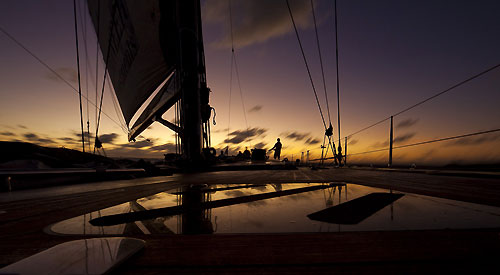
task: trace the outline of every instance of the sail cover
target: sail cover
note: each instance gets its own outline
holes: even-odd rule
[[[176,24],[176,1],[144,0],[111,1],[88,0],[88,7],[95,28],[103,57],[106,62],[108,71],[127,125],[129,125],[133,116],[158,87],[172,72],[177,64],[178,50],[178,34]],[[166,100],[152,100],[157,104],[164,104]],[[158,109],[164,106],[151,106],[150,109]]]

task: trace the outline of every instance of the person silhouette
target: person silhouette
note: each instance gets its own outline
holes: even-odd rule
[[[280,160],[280,156],[282,147],[282,145],[280,141],[280,138],[277,138],[277,142],[275,143],[274,147],[269,150],[269,152],[273,150],[275,151],[274,154],[274,159],[276,159]]]
[[[338,165],[341,167],[343,166],[342,162],[343,158],[342,152],[342,148],[339,144],[338,149],[337,157],[338,161]]]
[[[245,147],[245,151],[243,153],[244,158],[249,159],[251,158],[251,154],[249,150],[248,151],[248,147]]]

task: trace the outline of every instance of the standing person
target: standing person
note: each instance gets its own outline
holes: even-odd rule
[[[274,147],[269,150],[269,152],[273,150],[275,151],[274,154],[274,159],[278,159],[279,161],[282,147],[281,141],[280,143],[280,138],[277,138],[277,142],[275,143]]]
[[[251,157],[251,153],[248,149],[248,147],[246,147],[244,152],[243,153],[243,157],[246,159],[250,159]]]
[[[340,143],[338,147],[338,152],[336,158],[337,156],[338,162],[339,167],[342,167],[343,166],[342,162],[343,160],[342,149],[340,145]]]

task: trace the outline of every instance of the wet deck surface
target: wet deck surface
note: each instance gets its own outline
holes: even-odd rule
[[[195,272],[216,273],[329,273],[336,272],[392,273],[474,271],[489,271],[500,268],[496,262],[500,254],[500,229],[480,230],[444,230],[422,231],[278,234],[170,236],[143,236],[147,243],[143,253],[126,263],[118,272],[152,274],[170,271],[174,273],[191,273]],[[80,238],[68,236],[52,236],[43,232],[43,228],[50,224],[79,215],[157,193],[191,183],[222,184],[240,183],[345,182],[490,205],[500,207],[500,179],[430,175],[423,173],[409,173],[345,169],[311,170],[307,168],[289,171],[250,171],[216,172],[159,178],[142,185],[140,181],[125,181],[83,185],[58,189],[21,191],[10,195],[5,193],[0,194],[0,266],[7,265],[62,242]]]

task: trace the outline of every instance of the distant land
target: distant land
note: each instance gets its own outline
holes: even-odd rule
[[[72,168],[94,168],[98,167],[111,168],[126,168],[137,167],[136,162],[143,158],[111,158],[90,153],[85,153],[75,150],[61,147],[59,148],[46,147],[26,142],[18,142],[0,141],[0,170],[32,170],[49,169]],[[492,171],[500,172],[500,163],[478,164],[466,165],[450,163],[442,166],[420,165],[413,167],[410,165],[394,165],[393,168],[441,169],[446,170],[487,171]],[[349,166],[371,167],[378,168],[387,167],[386,165],[378,163],[348,163]],[[142,159],[154,163],[161,163],[162,159]],[[329,161],[324,163],[330,163]]]
[[[26,142],[16,142],[0,141],[0,170],[33,170],[50,169],[73,168],[93,168],[100,167],[113,169],[120,168],[129,168],[135,166],[136,159],[111,158],[90,153],[85,153],[75,150],[61,147],[57,148],[46,147]]]

